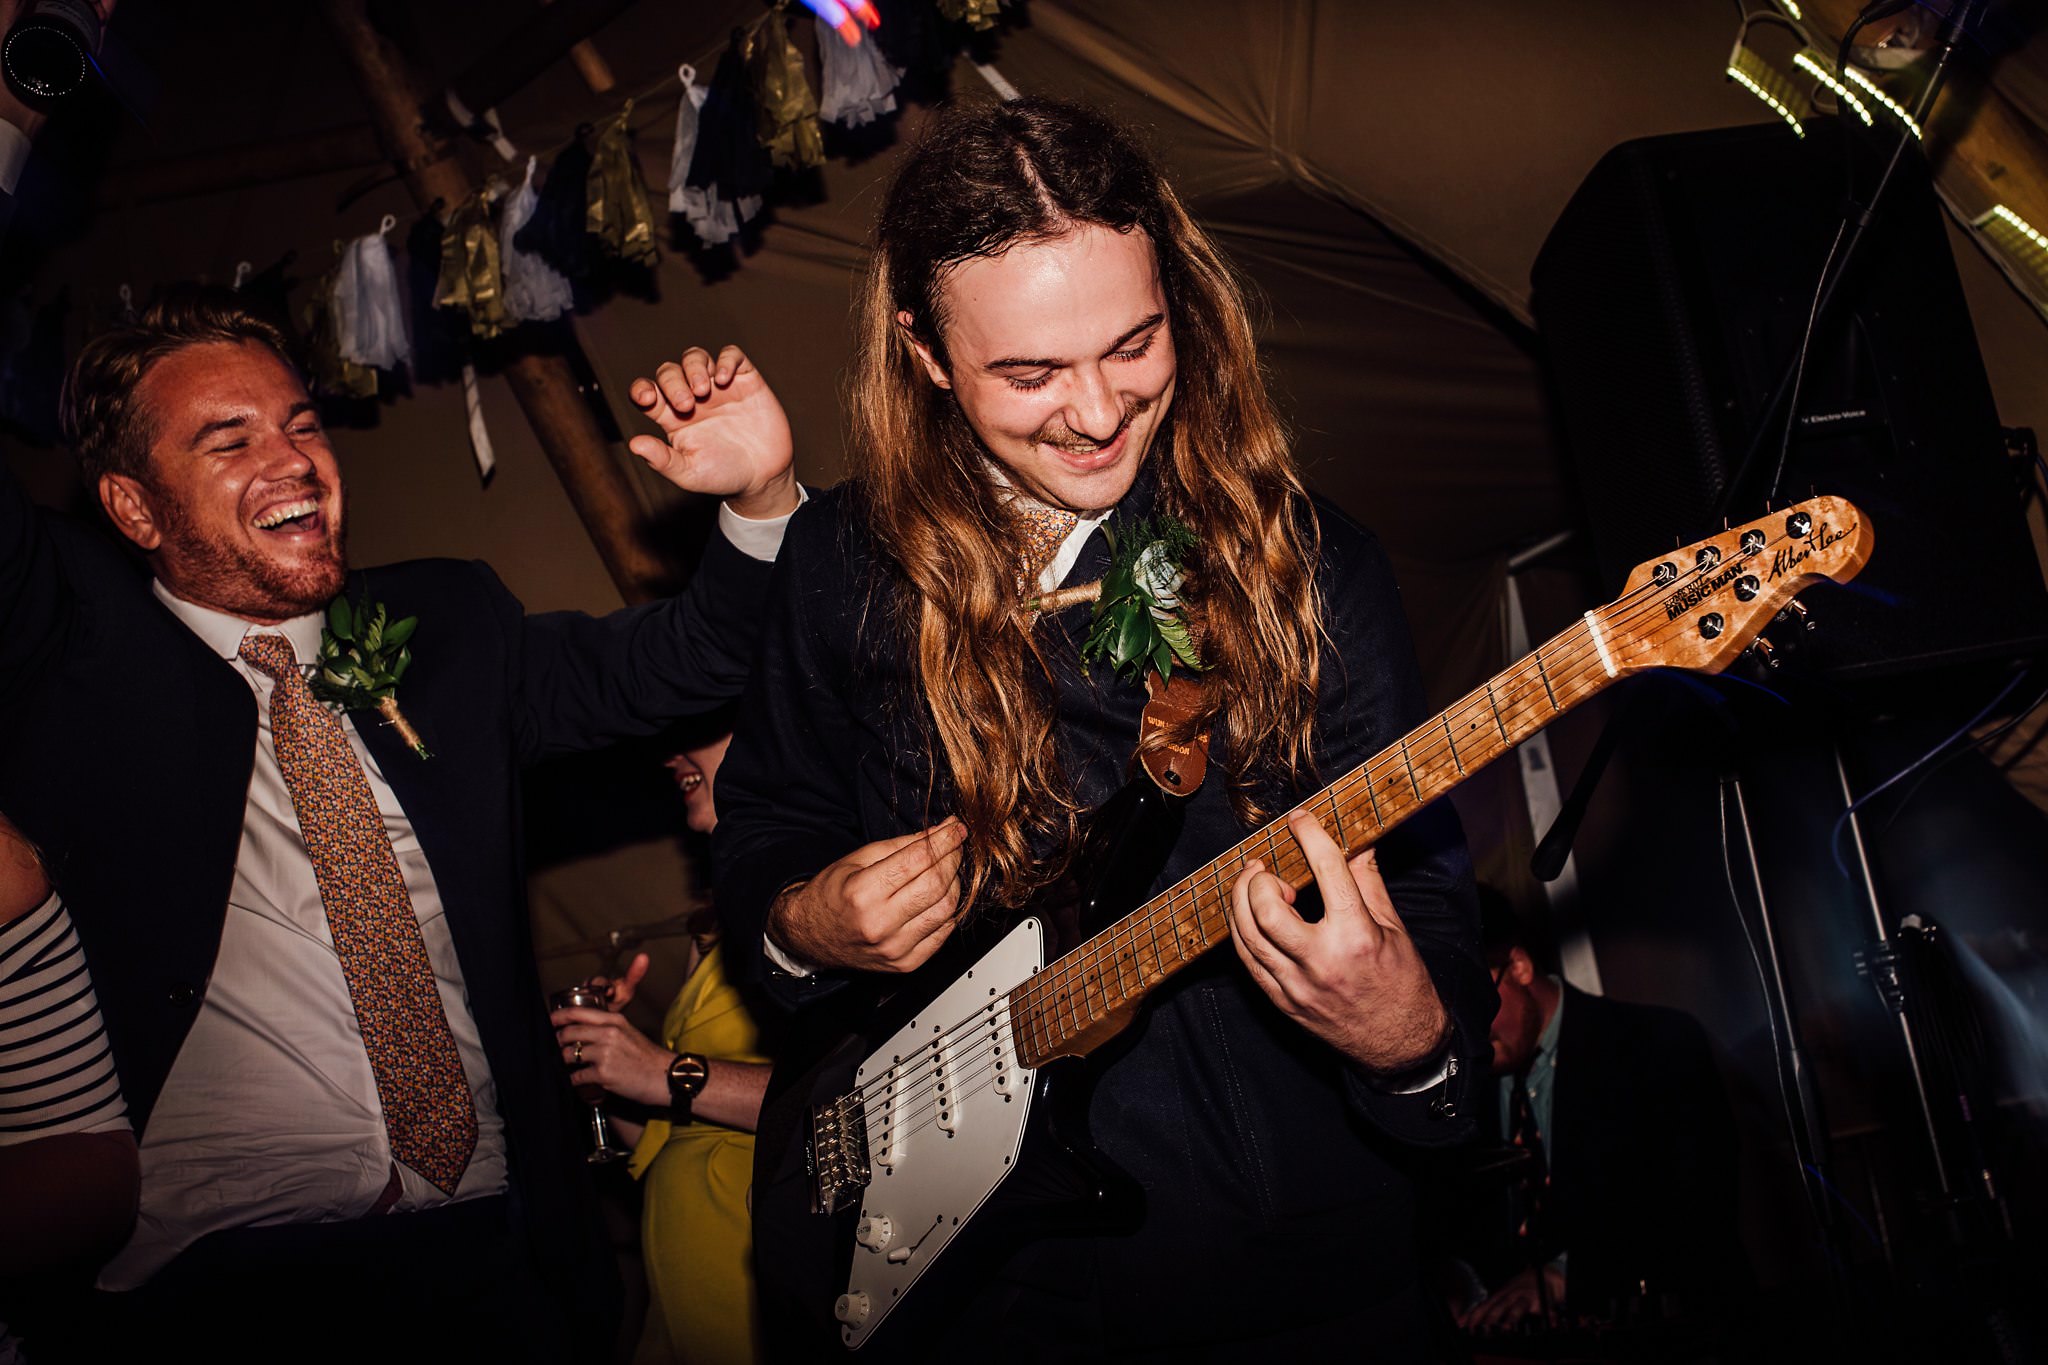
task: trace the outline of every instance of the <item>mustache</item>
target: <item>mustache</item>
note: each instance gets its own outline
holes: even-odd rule
[[[1035,433],[1031,439],[1034,443],[1050,445],[1071,453],[1085,454],[1113,444],[1137,418],[1151,409],[1154,399],[1141,398],[1125,411],[1115,431],[1108,438],[1096,439],[1078,434],[1056,419]]]
[[[267,504],[273,500],[307,498],[326,504],[328,492],[332,491],[327,483],[316,475],[309,475],[284,483],[277,484],[264,489],[263,497]]]

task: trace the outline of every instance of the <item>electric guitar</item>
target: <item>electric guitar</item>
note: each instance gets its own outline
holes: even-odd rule
[[[810,1359],[842,1348],[914,1354],[941,1332],[961,1298],[1026,1237],[1130,1227],[1143,1212],[1139,1190],[1091,1147],[1085,1121],[1091,1077],[1086,1059],[1124,1029],[1147,994],[1226,938],[1229,888],[1253,857],[1299,888],[1312,878],[1283,816],[1140,905],[1177,832],[1177,806],[1142,775],[1094,815],[1057,912],[1025,915],[992,944],[955,944],[908,982],[947,981],[936,993],[902,984],[889,999],[847,990],[799,1019],[759,1121],[753,1191],[757,1264],[773,1359]],[[1621,594],[1303,803],[1352,855],[1553,720],[1625,676],[1656,667],[1718,672],[1738,657],[1798,591],[1820,578],[1847,582],[1868,561],[1873,535],[1859,510],[1840,498],[1816,497],[1637,567]]]

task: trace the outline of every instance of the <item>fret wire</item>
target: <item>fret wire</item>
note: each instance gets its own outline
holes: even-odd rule
[[[1536,663],[1539,677],[1542,682],[1554,712],[1562,711],[1557,702],[1556,695],[1549,679],[1542,654],[1542,649],[1540,645],[1533,653]]]
[[[1356,785],[1357,772],[1339,779],[1339,785],[1343,785],[1347,790],[1345,801],[1359,819],[1363,819],[1365,812],[1358,807],[1353,789]],[[1384,827],[1378,823],[1376,810],[1375,809],[1374,832],[1375,839],[1384,831]]]
[[[1486,696],[1494,718],[1504,744],[1511,746],[1513,742],[1502,718],[1494,691],[1494,684],[1492,679],[1488,679],[1485,685]]]
[[[1399,747],[1403,764],[1405,765],[1418,803],[1424,799],[1415,773],[1413,762],[1409,755],[1407,736],[1404,735],[1399,742]]]

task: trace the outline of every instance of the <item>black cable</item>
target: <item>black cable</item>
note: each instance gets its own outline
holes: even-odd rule
[[[1817,1224],[1825,1225],[1819,1200],[1806,1173],[1815,1169],[1819,1154],[1806,1152],[1806,1127],[1787,1080],[1784,1043],[1779,1032],[1777,1002],[1737,881],[1734,868],[1728,814],[1728,792],[1734,777],[1722,777],[1718,800],[1723,871],[1731,904],[1741,929],[1758,981],[1772,1047],[1773,1068],[1801,1186]]]
[[[1852,817],[1866,805],[1894,785],[1940,757],[1994,711],[2033,669],[2032,661],[2017,670],[1996,695],[1959,728],[1916,759],[1847,805],[1833,826],[1830,837],[1830,850],[1838,869],[1846,879],[1854,877],[1841,851],[1841,836]]]
[[[1877,832],[1881,833],[1896,820],[1924,784],[1949,764],[1968,753],[1985,749],[2022,722],[2048,700],[2048,688],[2045,688],[2011,718],[1983,735],[1953,749],[1919,777],[1900,794],[1891,811]]]

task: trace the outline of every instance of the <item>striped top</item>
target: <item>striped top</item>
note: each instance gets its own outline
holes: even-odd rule
[[[0,1145],[17,1144],[58,1134],[125,1130],[130,1127],[82,948],[59,896],[53,893],[37,910],[0,927]]]

